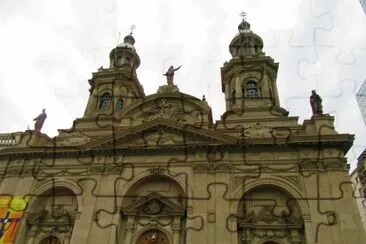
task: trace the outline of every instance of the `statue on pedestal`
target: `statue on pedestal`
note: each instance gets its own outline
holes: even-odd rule
[[[43,109],[41,114],[37,116],[37,117],[32,120],[35,121],[36,121],[35,124],[34,128],[35,130],[40,132],[44,123],[46,118],[47,118],[47,114],[45,113],[45,109]]]
[[[170,66],[170,67],[166,73],[162,75],[167,76],[167,81],[168,85],[173,85],[174,73],[176,71],[180,69],[182,67],[180,66],[177,68],[175,70],[173,66]]]
[[[322,101],[321,97],[317,94],[315,90],[312,90],[312,93],[310,97],[310,104],[312,109],[313,115],[322,115],[323,113]]]

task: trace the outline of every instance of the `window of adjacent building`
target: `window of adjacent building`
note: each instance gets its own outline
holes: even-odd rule
[[[258,87],[257,88],[257,83],[253,81],[250,81],[246,83],[244,89],[244,94],[246,98],[254,98],[259,96],[260,95],[260,91]]]
[[[104,93],[101,97],[99,105],[99,109],[105,110],[108,109],[110,101],[111,101],[112,97],[110,93]]]
[[[121,111],[123,109],[123,105],[124,103],[122,99],[119,99],[117,103],[117,111]]]

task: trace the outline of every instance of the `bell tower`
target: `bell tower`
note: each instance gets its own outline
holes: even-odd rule
[[[240,112],[241,116],[250,116],[255,114],[255,117],[278,113],[285,116],[289,113],[280,107],[276,81],[279,64],[275,62],[271,57],[265,55],[263,51],[263,40],[250,29],[250,25],[245,18],[245,14],[243,14],[243,19],[238,28],[238,32],[232,40],[229,46],[229,50],[232,57],[229,62],[225,62],[221,70],[222,91],[225,95],[226,105],[226,112]]]
[[[108,118],[122,112],[124,109],[135,101],[144,97],[145,96],[144,91],[137,77],[136,70],[140,64],[140,59],[134,46],[135,40],[131,33],[124,37],[123,43],[118,44],[109,54],[110,61],[109,68],[100,67],[97,72],[93,73],[92,77],[89,81],[90,87],[90,94],[87,106],[84,114],[84,118],[94,118],[102,115]]]

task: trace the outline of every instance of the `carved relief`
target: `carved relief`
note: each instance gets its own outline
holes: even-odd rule
[[[165,174],[163,173],[167,170],[166,169],[159,167],[155,168],[151,168],[149,169],[150,173],[156,175],[160,175]]]
[[[263,126],[258,123],[255,124],[244,128],[244,138],[268,138],[272,137],[272,133],[273,129],[267,126]]]
[[[216,221],[216,213],[213,211],[209,211],[207,215],[207,221],[210,223],[215,223]]]
[[[159,100],[158,103],[148,110],[143,112],[145,115],[143,121],[144,122],[146,122],[154,120],[159,118],[163,119],[176,121],[181,122],[187,122],[187,119],[194,119],[199,120],[199,113],[198,111],[193,111],[189,112],[185,111],[184,110],[181,104],[177,104],[168,102],[167,99],[162,98],[164,99]]]
[[[197,164],[193,166],[193,170],[196,171],[201,172],[199,171],[205,172],[209,172],[213,173],[217,171],[229,171],[232,169],[232,165],[228,163],[210,163],[208,164]]]
[[[161,128],[160,128],[155,132],[151,132],[144,134],[143,135],[143,139],[147,141],[149,145],[150,144],[154,144],[158,145],[167,144],[174,144],[175,142],[175,136],[169,133],[163,129]]]
[[[91,141],[92,139],[84,133],[82,132],[74,132],[70,133],[69,132],[66,136],[65,134],[65,138],[64,140],[59,142],[58,144],[62,146],[65,145],[79,145],[87,143]]]

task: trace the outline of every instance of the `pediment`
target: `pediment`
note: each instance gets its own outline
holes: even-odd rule
[[[227,144],[236,143],[237,139],[233,137],[216,131],[199,128],[192,126],[188,126],[160,119],[125,130],[116,133],[112,136],[107,137],[86,146],[89,148],[97,148],[101,147],[106,148],[114,147],[112,148],[149,147],[153,148],[156,147],[164,147],[184,145],[197,145],[220,144]]]
[[[128,215],[183,215],[185,210],[184,207],[166,198],[162,195],[158,193],[154,192],[138,200],[122,210],[123,214]]]

